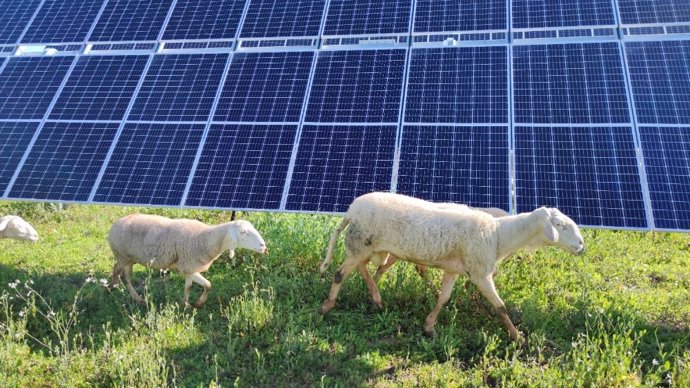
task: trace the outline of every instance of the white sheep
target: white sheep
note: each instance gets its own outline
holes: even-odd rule
[[[470,207],[464,204],[446,203],[438,203],[436,208],[449,210],[464,211],[470,209],[481,211],[496,217],[503,217],[509,215],[509,213],[503,209],[494,207],[486,208]],[[378,256],[372,261],[377,262],[381,262],[382,264],[378,266],[373,278],[376,283],[380,280],[381,276],[399,259],[389,253],[382,261]],[[416,270],[423,279],[427,280],[427,267],[420,264],[416,264]]]
[[[25,220],[18,216],[12,215],[0,217],[0,238],[7,238],[35,242],[39,239],[38,234],[34,228]]]
[[[181,219],[172,219],[155,215],[132,214],[121,218],[112,225],[108,235],[108,240],[116,260],[113,271],[111,286],[117,286],[121,274],[124,274],[126,287],[130,295],[139,303],[144,301],[134,289],[131,283],[132,265],[138,263],[156,269],[175,269],[185,277],[184,296],[184,304],[188,306],[189,292],[194,281],[205,289],[193,306],[198,308],[204,305],[212,284],[200,274],[205,272],[219,255],[226,250],[233,252],[235,248],[246,248],[262,253],[267,253],[266,243],[250,222],[242,220],[211,226],[195,220]]]
[[[481,293],[495,308],[511,339],[515,340],[520,337],[509,317],[504,303],[496,291],[493,280],[493,274],[498,264],[506,257],[521,249],[534,249],[547,245],[559,247],[573,254],[584,253],[584,242],[575,222],[554,208],[539,208],[531,212],[497,218],[477,210],[458,211],[439,209],[436,204],[422,200],[392,193],[371,193],[360,196],[353,201],[340,224],[332,234],[322,271],[326,269],[331,259],[335,243],[339,234],[348,226],[345,238],[346,259],[336,273],[328,296],[319,310],[324,314],[332,309],[343,281],[356,267],[363,277],[375,304],[381,306],[381,298],[375,283],[365,266],[372,256],[379,256],[388,252],[403,260],[444,270],[438,301],[435,307],[426,319],[423,330],[426,335],[433,335],[437,317],[441,309],[449,299],[455,282],[460,274],[465,274]]]

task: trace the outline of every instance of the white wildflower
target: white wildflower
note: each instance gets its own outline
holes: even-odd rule
[[[659,361],[655,359],[654,360],[653,358],[652,363],[654,366],[658,366],[659,365]]]
[[[100,285],[101,285],[105,287],[106,287],[108,283],[106,279],[105,278],[101,278],[99,281]]]

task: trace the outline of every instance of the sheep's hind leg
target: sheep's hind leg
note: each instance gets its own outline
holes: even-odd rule
[[[193,281],[200,285],[204,288],[202,295],[198,299],[193,305],[193,307],[198,308],[202,307],[205,303],[207,299],[209,291],[211,290],[211,283],[206,279],[199,273],[195,273],[187,276],[186,275],[185,282],[184,302],[186,306],[188,304],[189,292]]]
[[[334,307],[336,299],[342,284],[347,277],[361,262],[365,262],[366,258],[358,257],[348,257],[335,274],[329,294],[328,298],[324,302],[320,308],[320,314],[326,314]]]
[[[367,262],[365,261],[358,264],[358,269],[367,286],[368,289],[375,307],[379,310],[382,306],[381,296],[374,280],[371,276],[366,266]]]
[[[428,316],[425,321],[424,328],[424,334],[428,336],[434,336],[434,329],[438,315],[443,307],[449,300],[455,283],[459,275],[447,272],[444,272],[441,284],[441,288],[436,306]]]
[[[145,302],[143,298],[138,294],[132,285],[131,280],[132,268],[133,264],[127,264],[122,266],[122,270],[125,278],[125,285],[128,292],[133,299],[138,303],[144,304]]]
[[[495,308],[497,313],[509,335],[510,340],[514,341],[519,339],[520,335],[516,328],[514,326],[508,315],[506,307],[504,303],[496,291],[492,274],[489,274],[484,277],[471,277],[470,279],[477,287],[482,294],[491,304]]]
[[[391,254],[388,254],[386,259],[383,262],[377,269],[376,273],[374,275],[373,280],[377,283],[380,279],[383,274],[388,271],[389,268],[397,261],[398,261],[397,257]]]

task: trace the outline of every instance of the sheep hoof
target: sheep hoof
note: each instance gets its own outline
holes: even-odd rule
[[[206,302],[200,302],[198,301],[193,304],[192,303],[192,308],[193,307],[197,309],[202,308],[205,303]]]
[[[423,332],[426,337],[433,338],[435,335],[435,331],[432,327],[432,329],[426,329],[426,327],[423,331]]]
[[[372,306],[375,311],[379,311],[383,309],[382,303],[380,302],[372,302]]]
[[[323,315],[327,314],[333,307],[334,303],[329,303],[329,301],[327,301],[323,303],[319,309],[319,313]]]

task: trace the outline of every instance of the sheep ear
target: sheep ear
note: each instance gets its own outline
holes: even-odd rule
[[[5,218],[5,219],[0,220],[0,231],[3,231],[7,226],[9,222],[9,218]]]
[[[550,218],[548,218],[545,227],[544,232],[548,240],[552,242],[557,242],[559,238],[559,234],[555,227],[553,225]]]

